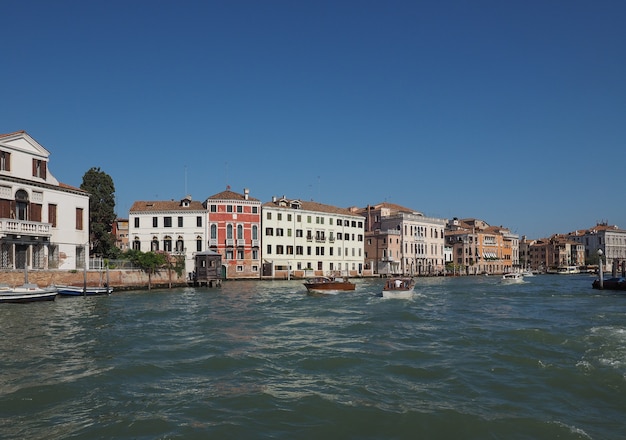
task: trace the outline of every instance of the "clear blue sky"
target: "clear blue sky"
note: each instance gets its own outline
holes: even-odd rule
[[[133,201],[179,199],[187,193],[200,202],[230,186],[238,193],[249,187],[251,195],[264,202],[281,195],[343,207],[392,202],[438,217],[476,217],[533,238],[590,227],[602,219],[626,229],[626,1],[529,0],[519,1],[172,1],[25,1],[1,3],[2,37],[0,133],[25,130],[51,152],[50,172],[62,182],[79,187],[88,168],[100,167],[115,180],[118,216],[126,216]]]

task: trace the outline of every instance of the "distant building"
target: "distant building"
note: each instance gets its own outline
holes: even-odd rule
[[[0,269],[58,269],[71,270],[84,268],[88,257],[89,227],[89,194],[82,190],[59,182],[48,170],[49,152],[24,131],[0,135]]]
[[[524,258],[528,268],[540,271],[553,271],[560,267],[575,266],[579,267],[585,265],[585,250],[583,245],[571,239],[568,235],[562,234],[555,234],[551,237],[528,241],[524,236],[522,241],[525,255]]]
[[[427,217],[421,213],[399,205],[384,202],[376,205],[369,205],[365,208],[356,211],[365,218],[365,241],[366,267],[372,267],[375,274],[388,276],[393,275],[433,275],[443,273],[445,266],[445,248],[444,232],[446,220],[437,218]]]
[[[113,222],[111,234],[115,237],[115,246],[123,252],[129,249],[129,219],[118,218]]]
[[[261,240],[260,236],[261,218],[261,202],[257,199],[249,196],[249,189],[245,189],[243,194],[232,191],[229,185],[226,190],[207,198],[203,205],[208,219],[208,239],[209,249],[222,254],[223,279],[260,279],[261,251]]]
[[[284,196],[263,204],[262,230],[264,277],[274,277],[287,278],[293,271],[294,276],[323,275],[339,274],[345,276],[363,275],[364,255],[364,218],[348,209],[323,204],[311,201],[302,201],[298,199],[288,199]]]
[[[470,218],[460,220],[455,218],[449,221],[445,232],[447,245],[453,247],[453,263],[467,274],[498,274],[510,272],[519,265],[519,237],[503,226],[491,226],[483,220]]]
[[[568,234],[568,238],[584,245],[585,258],[588,264],[597,264],[598,260],[597,253],[598,249],[602,251],[606,267],[610,268],[614,261],[622,262],[626,260],[626,230],[622,229],[615,225],[609,225],[607,222],[597,223],[594,227],[585,230],[572,232]]]
[[[206,210],[201,202],[192,200],[190,195],[180,200],[160,201],[137,201],[133,203],[129,213],[128,229],[130,245],[132,249],[144,252],[152,251],[166,253],[170,258],[183,257],[185,261],[185,270],[187,274],[193,272],[195,266],[194,253],[205,250],[206,224]]]

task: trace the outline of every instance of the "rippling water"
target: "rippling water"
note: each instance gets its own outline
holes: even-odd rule
[[[0,437],[10,439],[177,439],[234,438],[313,439],[323,438],[388,439],[621,439],[626,437],[626,295],[591,290],[591,276],[536,276],[519,285],[505,285],[496,277],[419,279],[413,300],[381,299],[382,280],[358,280],[356,292],[320,297],[307,295],[300,281],[252,282],[231,280],[218,289],[205,288],[116,293],[109,297],[61,298],[51,303],[0,306]]]

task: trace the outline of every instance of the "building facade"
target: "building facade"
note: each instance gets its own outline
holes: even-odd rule
[[[323,275],[332,275],[355,276],[363,275],[364,265],[364,218],[350,210],[314,202],[302,201],[298,199],[288,199],[284,196],[263,204],[262,229],[263,255],[263,277],[276,278],[288,278],[292,273],[296,276]]]
[[[134,202],[129,212],[128,226],[129,242],[132,249],[144,252],[152,251],[157,252],[162,252],[173,258],[179,257],[185,259],[185,270],[187,274],[193,272],[195,264],[194,257],[195,253],[206,250],[205,240],[206,234],[206,210],[201,202],[192,200],[190,195],[181,200],[161,201],[138,201]]]
[[[232,191],[229,185],[226,190],[217,194],[208,197],[204,203],[208,226],[208,241],[209,249],[222,254],[223,278],[228,279],[256,279],[260,278],[261,254],[261,201],[250,196],[247,188],[242,194]]]
[[[598,264],[598,250],[602,251],[604,261],[606,264],[605,268],[610,268],[614,261],[619,262],[620,266],[626,259],[626,230],[621,229],[616,225],[610,225],[606,222],[602,222],[587,230],[577,231],[568,234],[568,238],[582,244],[584,247],[585,258],[588,264]]]
[[[54,269],[73,270],[85,267],[88,256],[89,234],[89,195],[85,191],[59,182],[48,170],[49,152],[24,131],[0,135],[0,269]]]
[[[356,211],[365,218],[366,237],[365,250],[367,266],[372,267],[375,273],[383,276],[398,275],[433,275],[445,273],[445,243],[444,234],[446,219],[427,217],[416,211],[392,203],[382,203],[377,205],[370,205],[365,208]]]
[[[445,232],[447,245],[452,247],[453,259],[453,264],[463,272],[470,275],[483,274],[499,274],[511,272],[519,266],[519,237],[503,227],[494,227],[479,219],[466,219],[460,220],[456,218],[449,221]]]

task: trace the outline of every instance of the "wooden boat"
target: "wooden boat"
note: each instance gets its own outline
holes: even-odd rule
[[[356,286],[354,283],[350,282],[347,278],[337,277],[315,277],[309,279],[304,284],[308,292],[330,294],[346,291],[354,291]]]
[[[403,277],[399,278],[388,278],[385,283],[383,288],[382,293],[383,298],[395,298],[402,299],[411,298],[414,292],[415,283],[413,279],[408,277]]]
[[[38,285],[30,283],[25,283],[24,285],[15,287],[4,286],[0,286],[0,303],[20,303],[42,301],[52,301],[56,298],[57,290],[54,286],[44,288],[40,288]]]
[[[110,287],[77,286],[65,285],[57,285],[58,295],[65,296],[83,296],[106,295],[111,294],[114,290]]]

